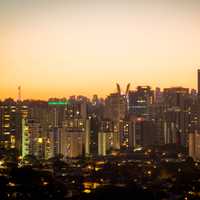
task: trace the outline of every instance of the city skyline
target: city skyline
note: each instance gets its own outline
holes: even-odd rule
[[[122,199],[175,200],[200,200],[200,194],[200,11],[200,0],[55,0],[0,0],[0,189],[0,200],[33,200],[37,199],[52,200],[81,200]]]
[[[17,98],[17,86],[22,86],[22,99],[41,99],[46,100],[51,97],[67,97],[75,94],[79,94],[90,97],[95,93],[104,98],[110,93],[115,92],[115,86],[117,82],[124,88],[130,81],[132,90],[139,85],[149,85],[154,88],[158,86],[164,88],[175,86],[180,86],[197,89],[196,72],[200,64],[200,29],[199,23],[200,15],[199,11],[200,2],[195,0],[189,1],[152,1],[148,3],[144,1],[119,1],[114,3],[110,1],[100,1],[95,2],[89,1],[84,4],[78,1],[62,1],[58,3],[48,2],[25,2],[21,5],[16,1],[9,2],[5,1],[0,2],[1,19],[0,24],[2,28],[0,36],[1,48],[0,71],[1,75],[0,86],[0,100],[8,97]]]

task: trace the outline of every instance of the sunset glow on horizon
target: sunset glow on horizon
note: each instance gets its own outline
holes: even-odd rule
[[[125,90],[126,83],[131,83],[131,90],[140,85],[148,85],[162,88],[176,86],[181,86],[195,89],[197,84],[196,76],[197,70],[200,65],[200,1],[196,0],[187,1],[183,0],[155,1],[135,1],[123,0],[115,2],[111,0],[105,1],[81,1],[75,0],[59,1],[55,3],[48,1],[12,1],[1,0],[0,5],[0,72],[1,76],[0,83],[0,100],[8,97],[17,98],[17,86],[22,86],[22,99],[47,99],[51,97],[67,97],[73,95],[84,95],[90,97],[94,94],[104,97],[110,93],[116,91],[115,84],[119,82]]]

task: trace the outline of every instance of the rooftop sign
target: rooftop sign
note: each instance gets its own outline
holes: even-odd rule
[[[70,102],[66,101],[50,101],[49,100],[48,105],[66,105]]]

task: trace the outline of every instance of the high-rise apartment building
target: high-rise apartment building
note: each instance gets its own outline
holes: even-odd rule
[[[114,93],[110,95],[105,99],[105,107],[104,118],[107,119],[111,120],[115,122],[119,122],[119,121],[124,119],[126,117],[127,111],[127,103],[126,98],[125,96],[118,93]]]
[[[86,156],[90,154],[90,120],[82,119],[66,119],[63,124],[61,136],[61,153],[65,156],[71,158],[80,157],[85,155]]]
[[[164,115],[165,120],[164,125],[164,132],[165,144],[170,143],[174,143],[174,144],[186,146],[187,144],[188,137],[189,111],[190,106],[192,102],[192,99],[190,99],[189,90],[188,88],[176,87],[172,88],[170,88],[164,89],[163,95]]]
[[[10,99],[6,99],[5,101],[1,102],[0,109],[0,146],[7,148],[17,148],[19,152],[21,152],[22,132],[22,119],[28,118],[27,117],[28,113],[28,109],[27,106],[22,105],[21,102],[16,103],[14,100]]]
[[[64,156],[72,158],[77,157],[83,156],[85,155],[86,156],[90,154],[90,119],[88,119],[87,112],[87,99],[81,96],[78,97],[80,98],[75,99],[75,98],[71,99],[65,108],[64,119],[62,127],[61,140],[61,152]]]
[[[154,91],[150,89],[152,88],[149,86],[138,86],[136,91],[130,91],[129,94],[128,101],[129,115],[137,117],[144,117],[142,118],[149,119],[150,117],[150,109],[154,102]]]
[[[113,122],[110,120],[102,120],[100,124],[100,129],[98,135],[98,155],[101,156],[105,156],[109,154],[113,149],[114,141],[114,137]]]

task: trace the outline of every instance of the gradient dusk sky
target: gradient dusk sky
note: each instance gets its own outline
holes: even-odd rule
[[[80,1],[76,0],[55,1],[33,0],[0,0],[0,99],[8,97],[17,98],[17,86],[21,85],[23,98],[47,99],[51,97],[65,97],[82,94],[90,97],[96,93],[100,96],[104,97],[111,92],[115,92],[115,82],[120,83],[123,87],[130,82],[132,90],[138,85],[145,85],[165,87],[180,86],[196,88],[196,71],[200,63],[200,0],[117,0],[104,0],[94,1],[84,0]]]

